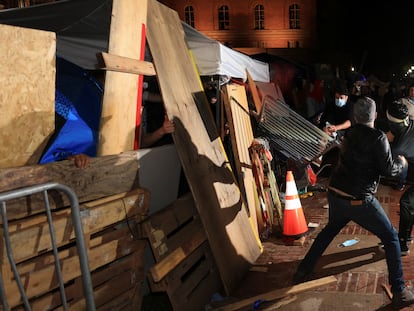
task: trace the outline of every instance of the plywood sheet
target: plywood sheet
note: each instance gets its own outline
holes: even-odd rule
[[[106,75],[102,109],[100,134],[99,138],[98,155],[104,155],[117,154],[124,151],[133,150],[135,139],[138,97],[140,88],[139,84],[140,76],[129,73],[111,71],[107,71]],[[142,46],[142,40],[145,40],[146,8],[147,4],[147,0],[114,0],[113,2],[109,46],[109,53],[137,60],[141,60]]]
[[[284,101],[283,95],[280,89],[279,85],[273,83],[261,82],[254,82],[258,89],[259,89],[261,96],[262,100],[265,96],[270,96],[275,99],[279,99],[283,101]]]
[[[0,25],[0,39],[1,43],[0,54],[0,84],[1,88],[0,95],[0,168],[13,167],[36,163],[40,157],[48,138],[54,129],[55,67],[56,40],[55,33],[5,25]]]
[[[247,208],[242,199],[241,194],[231,170],[219,136],[210,112],[206,97],[202,90],[184,38],[184,33],[178,13],[153,0],[148,1],[147,37],[165,106],[169,119],[174,121],[176,129],[173,138],[202,221],[225,288],[228,293],[236,288],[251,264],[255,262],[262,251],[262,245],[255,234],[249,219]]]

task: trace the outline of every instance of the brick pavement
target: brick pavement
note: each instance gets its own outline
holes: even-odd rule
[[[322,257],[321,260],[325,266],[318,265],[315,272],[315,278],[331,275],[337,276],[337,283],[317,288],[311,295],[327,293],[326,299],[340,299],[341,295],[346,295],[355,294],[352,298],[364,310],[386,310],[390,301],[380,285],[387,282],[387,271],[383,252],[378,247],[379,240],[369,232],[354,223],[350,223],[341,231]],[[276,229],[270,238],[263,241],[264,251],[243,283],[235,294],[236,297],[248,297],[266,292],[272,289],[291,286],[291,279],[297,265],[306,253],[316,235],[326,223],[328,218],[328,209],[322,207],[327,204],[326,193],[316,191],[313,196],[300,200],[305,214],[306,221],[321,224],[318,228],[308,234],[303,245],[286,245],[280,232]],[[399,199],[402,193],[394,190],[387,186],[380,185],[378,190],[377,197],[388,214],[392,223],[398,229],[399,213]],[[414,281],[414,246],[411,254],[402,258],[405,277],[408,286],[412,286]],[[361,241],[353,246],[340,250],[335,244],[355,236]],[[258,267],[263,268],[262,272],[254,272]],[[347,310],[347,307],[334,309],[337,310]],[[308,306],[308,310],[323,310],[321,309],[313,309]],[[414,308],[406,308],[402,310],[414,310]],[[292,310],[286,307],[282,310]],[[295,305],[291,308],[295,311]],[[362,300],[359,304],[358,299]]]

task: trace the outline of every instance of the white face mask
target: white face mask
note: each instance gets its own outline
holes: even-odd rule
[[[341,107],[345,106],[346,102],[346,100],[341,98],[338,99],[337,97],[335,100],[335,104],[337,107]]]

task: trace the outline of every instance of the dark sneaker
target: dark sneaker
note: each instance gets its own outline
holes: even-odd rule
[[[407,242],[400,240],[401,256],[407,256],[410,252],[409,248],[408,247]]]
[[[401,183],[394,185],[391,187],[395,190],[399,191],[403,191],[405,188],[405,184]]]
[[[403,292],[393,293],[392,304],[392,306],[397,309],[398,309],[414,304],[414,293],[411,289],[405,288],[401,291]]]

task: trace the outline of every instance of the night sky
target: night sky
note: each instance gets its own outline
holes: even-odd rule
[[[377,1],[361,0],[344,0],[340,1],[326,0],[318,0],[318,33],[320,49],[330,51],[334,53],[344,52],[350,55],[356,68],[363,73],[373,73],[386,79],[393,73],[400,74],[407,70],[409,65],[414,65],[414,1],[410,0]]]

